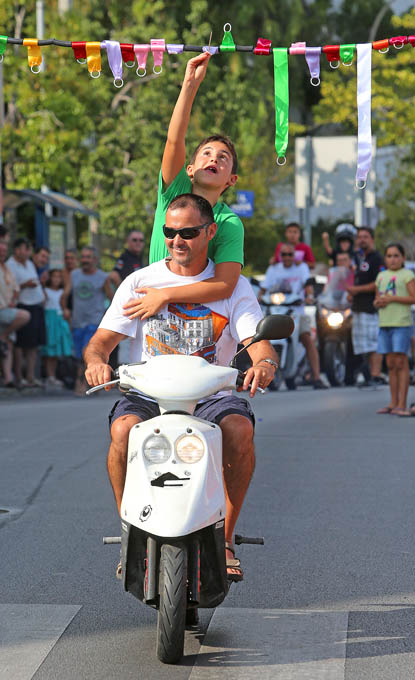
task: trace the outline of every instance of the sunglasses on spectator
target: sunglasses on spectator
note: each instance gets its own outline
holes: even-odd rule
[[[281,251],[280,254],[283,258],[285,256],[289,257],[293,257],[295,253],[286,251]]]
[[[191,227],[186,227],[181,229],[177,229],[170,228],[165,225],[163,227],[163,232],[167,239],[174,239],[176,235],[179,235],[182,239],[186,240],[190,240],[195,238],[199,235],[201,230],[210,226],[211,222],[199,226]]]
[[[130,239],[133,241],[135,241],[144,242],[144,238],[134,237]]]

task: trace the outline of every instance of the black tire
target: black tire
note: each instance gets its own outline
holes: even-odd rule
[[[346,365],[346,360],[344,347],[342,343],[329,341],[325,343],[324,350],[324,368],[330,385],[335,387],[344,384]]]
[[[296,390],[296,383],[295,378],[285,378],[285,383],[288,390],[293,391],[291,390]]]
[[[161,662],[169,664],[177,663],[183,657],[187,596],[187,548],[182,544],[172,545],[163,543],[161,550],[159,573],[159,592],[160,596],[159,605],[157,631],[157,657]]]

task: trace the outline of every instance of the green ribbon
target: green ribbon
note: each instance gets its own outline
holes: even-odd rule
[[[0,35],[0,56],[4,54],[4,53],[6,49],[8,36]]]
[[[288,48],[273,48],[274,66],[275,107],[276,128],[275,141],[275,146],[278,158],[285,158],[288,142],[288,123],[289,101],[288,55]]]
[[[354,53],[356,46],[355,44],[343,44],[345,45],[340,45],[340,59],[343,64],[350,64],[353,60]]]
[[[220,46],[220,52],[235,52],[235,44],[230,30],[224,32],[222,43]]]

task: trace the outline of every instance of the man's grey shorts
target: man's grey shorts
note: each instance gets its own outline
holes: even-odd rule
[[[212,396],[197,405],[193,415],[197,417],[219,425],[221,420],[226,416],[232,414],[242,415],[251,421],[253,426],[255,426],[255,417],[248,401],[233,395],[218,397]],[[110,428],[114,421],[121,416],[130,415],[135,415],[144,421],[160,415],[159,407],[157,403],[144,399],[137,395],[122,396],[124,397],[115,403],[109,415],[109,424]]]

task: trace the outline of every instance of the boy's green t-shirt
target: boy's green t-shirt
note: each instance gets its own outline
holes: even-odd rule
[[[213,208],[213,212],[218,229],[208,248],[208,257],[218,264],[224,262],[239,262],[243,267],[244,226],[238,216],[224,203],[218,201]],[[167,208],[172,199],[184,193],[192,193],[192,183],[186,172],[185,166],[164,192],[161,170],[159,177],[158,197],[150,247],[150,264],[165,258],[168,254],[162,229],[165,222],[165,216]]]
[[[376,279],[376,286],[381,294],[394,296],[408,296],[407,283],[415,278],[414,273],[408,269],[403,268],[396,271],[386,270],[379,273]],[[379,327],[404,327],[412,325],[412,320],[411,305],[400,303],[392,303],[383,308],[379,308]]]

